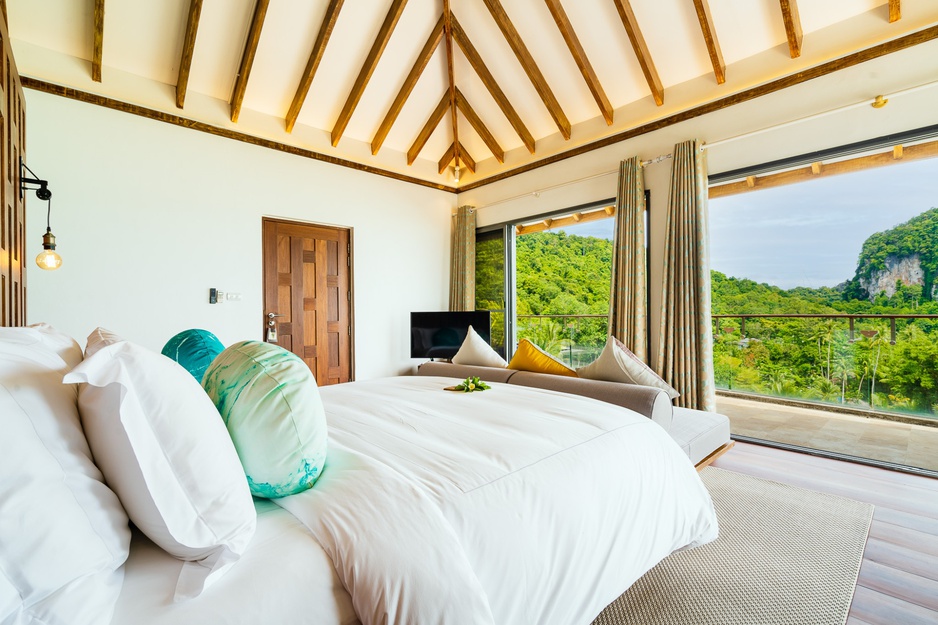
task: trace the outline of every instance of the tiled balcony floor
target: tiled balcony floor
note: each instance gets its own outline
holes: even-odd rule
[[[733,434],[774,441],[938,471],[938,421],[935,427],[916,425],[864,417],[723,396],[717,396],[717,411],[729,417]]]

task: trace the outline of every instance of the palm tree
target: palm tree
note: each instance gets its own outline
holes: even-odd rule
[[[822,343],[826,343],[827,347],[827,371],[826,376],[830,381],[831,375],[832,346],[835,332],[835,324],[833,319],[828,319],[817,325],[810,336],[812,340],[816,341],[818,348],[818,352],[819,358],[822,354]]]
[[[874,407],[874,398],[876,377],[882,349],[887,343],[884,334],[885,334],[882,328],[877,330],[876,334],[868,338],[871,350],[875,347],[875,356],[871,378],[870,403],[871,410]]]

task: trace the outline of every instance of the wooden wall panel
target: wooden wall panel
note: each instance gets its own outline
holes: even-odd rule
[[[23,92],[13,56],[5,20],[3,15],[0,21],[0,42],[2,49],[2,58],[0,62],[0,162],[0,326],[17,326],[26,324],[26,235],[25,204],[19,193],[19,158],[25,158],[25,110]]]

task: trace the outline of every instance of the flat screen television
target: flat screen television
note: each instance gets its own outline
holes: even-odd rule
[[[470,325],[484,339],[490,343],[490,311],[484,310],[475,311],[442,312],[411,312],[411,358],[452,358],[458,351],[466,336]]]

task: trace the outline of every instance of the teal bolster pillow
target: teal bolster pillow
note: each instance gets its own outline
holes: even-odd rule
[[[214,334],[205,330],[197,329],[190,329],[179,333],[172,337],[163,348],[161,353],[178,363],[200,382],[207,368],[218,355],[224,350],[224,346]]]
[[[276,345],[257,341],[244,341],[228,347],[209,366],[202,381],[203,387],[216,406],[227,427],[242,463],[252,494],[264,498],[279,498],[311,488],[323,469],[327,447],[327,424],[316,381],[307,365],[296,355]]]

